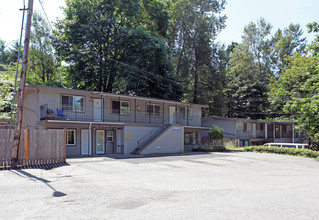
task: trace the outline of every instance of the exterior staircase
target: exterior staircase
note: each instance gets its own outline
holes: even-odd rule
[[[173,124],[163,124],[159,127],[155,128],[148,133],[137,142],[137,148],[131,153],[135,154],[138,154],[142,152],[152,141],[158,137],[168,129]]]

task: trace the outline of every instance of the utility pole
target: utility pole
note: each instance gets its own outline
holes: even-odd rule
[[[14,134],[14,139],[12,148],[11,163],[11,168],[17,168],[18,164],[18,160],[20,145],[20,141],[21,131],[23,112],[23,108],[25,92],[25,88],[26,76],[28,64],[28,56],[30,40],[31,30],[32,17],[33,11],[33,0],[28,0],[28,11],[27,15],[26,28],[24,44],[23,57],[21,73],[20,82],[20,86],[17,92],[18,98],[18,102],[16,120]]]

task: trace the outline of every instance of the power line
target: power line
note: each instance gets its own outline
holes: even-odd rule
[[[42,0],[39,0],[39,2],[44,13],[50,27],[51,31],[53,30],[50,20],[49,20],[45,10],[43,6],[43,4]]]

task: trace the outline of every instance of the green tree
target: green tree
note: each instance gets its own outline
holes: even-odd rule
[[[225,4],[225,0],[201,0],[197,1],[187,0],[178,0],[176,1],[166,1],[170,4],[169,11],[170,20],[169,31],[170,40],[169,44],[173,52],[171,59],[174,61],[176,74],[182,83],[184,89],[186,90],[185,99],[195,103],[207,103],[215,100],[209,100],[207,96],[207,90],[213,91],[220,88],[218,83],[213,83],[222,75],[223,67],[219,61],[219,54],[220,47],[213,42],[219,32],[225,25],[226,16],[219,15],[224,8]],[[216,85],[213,90],[208,85]],[[217,98],[218,94],[211,96]]]
[[[217,126],[213,125],[209,131],[209,135],[210,137],[213,141],[214,142],[216,140],[225,138],[224,137],[224,132],[223,128],[221,128]],[[214,146],[214,143],[213,144]]]
[[[276,98],[284,100],[283,105],[284,103],[283,111],[287,114],[289,114],[291,118],[297,121],[299,129],[306,131],[306,132],[314,146],[319,150],[319,72],[319,34],[317,34],[317,38],[309,47],[309,49],[312,54],[309,56],[294,55],[287,66],[284,70],[279,79],[279,87],[282,88],[278,93],[274,93]],[[308,25],[310,31],[318,33],[318,26],[315,22]]]
[[[267,99],[265,99],[267,92],[267,79],[264,75],[260,75],[259,69],[259,63],[255,61],[254,55],[245,44],[241,44],[235,47],[231,55],[230,66],[227,73],[228,81],[227,89],[228,99],[228,115],[232,117],[237,117],[246,118],[248,117],[256,119],[264,117],[262,113],[264,109],[267,104]]]
[[[139,95],[146,95],[161,98],[166,98],[179,99],[181,92],[178,85],[174,81],[174,77],[170,72],[171,68],[171,64],[167,57],[168,49],[163,38],[165,30],[160,29],[165,25],[165,16],[162,18],[158,15],[165,14],[161,8],[160,3],[154,0],[150,1],[133,0],[129,1],[77,0],[67,0],[65,11],[66,18],[58,22],[56,32],[57,40],[55,47],[61,57],[70,64],[67,72],[72,76],[73,86],[77,88],[109,92],[114,92],[127,93]],[[149,18],[147,23],[143,22],[145,18]]]
[[[14,89],[15,72],[16,66],[11,64],[12,65],[6,65],[0,64],[0,118],[10,118],[10,116],[12,101]]]
[[[11,45],[5,45],[6,42],[5,41],[0,39],[0,64],[7,64],[7,65],[11,63],[16,63],[18,58],[19,44],[19,42],[18,41],[14,41],[9,44]],[[22,55],[22,53],[20,56],[21,59]]]
[[[272,95],[269,91],[271,85],[272,89],[277,88],[275,86],[284,66],[286,65],[286,57],[292,56],[296,52],[301,53],[305,51],[305,38],[301,38],[303,33],[299,25],[289,25],[289,27],[283,30],[278,29],[276,33],[271,37],[272,26],[262,18],[255,23],[251,22],[244,29],[243,39],[242,43],[236,46],[231,53],[230,65],[227,71],[228,81],[227,87],[229,115],[234,117],[250,117],[256,119],[278,116],[277,112],[282,105],[278,103],[274,100]]]
[[[50,82],[58,81],[62,84],[63,79],[59,73],[59,68],[60,64],[55,56],[52,44],[52,41],[49,37],[50,30],[48,25],[45,19],[38,12],[34,12],[32,20],[32,24],[31,43],[29,53],[29,58],[28,73],[27,80],[28,84],[50,84]]]
[[[294,53],[302,53],[304,52],[306,48],[306,44],[305,42],[306,38],[302,38],[303,32],[301,29],[299,24],[295,25],[290,23],[289,27],[284,29],[285,30],[278,29],[277,31],[272,38],[272,42],[271,49],[272,47],[271,59],[272,59],[274,75],[277,77],[281,74],[281,69],[285,66],[285,62],[286,56],[293,56]]]

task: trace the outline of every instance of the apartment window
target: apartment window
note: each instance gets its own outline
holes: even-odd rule
[[[76,145],[76,130],[72,129],[67,129],[67,133],[66,144],[69,145]]]
[[[251,123],[244,123],[244,132],[251,132]]]
[[[182,107],[179,109],[181,116],[182,114],[183,119],[192,119],[192,108],[186,108]]]
[[[236,125],[236,130],[241,131],[243,131],[243,128],[244,126],[242,122],[238,122]]]
[[[193,132],[185,132],[184,137],[184,143],[185,145],[189,145],[193,144],[193,136]],[[194,135],[195,133],[195,142],[194,144],[197,144],[197,135],[195,131]]]
[[[74,96],[62,95],[62,108],[63,110],[67,110],[79,112],[83,112],[84,110],[84,97],[78,96]]]
[[[113,131],[107,131],[106,135],[107,133],[107,142],[109,143],[113,142]]]
[[[117,114],[125,115],[129,115],[130,113],[130,102],[128,101],[114,101],[116,100],[112,101],[112,113]]]
[[[146,106],[147,112],[146,112],[148,116],[159,117],[161,116],[161,105],[157,104],[153,104],[147,103]]]

